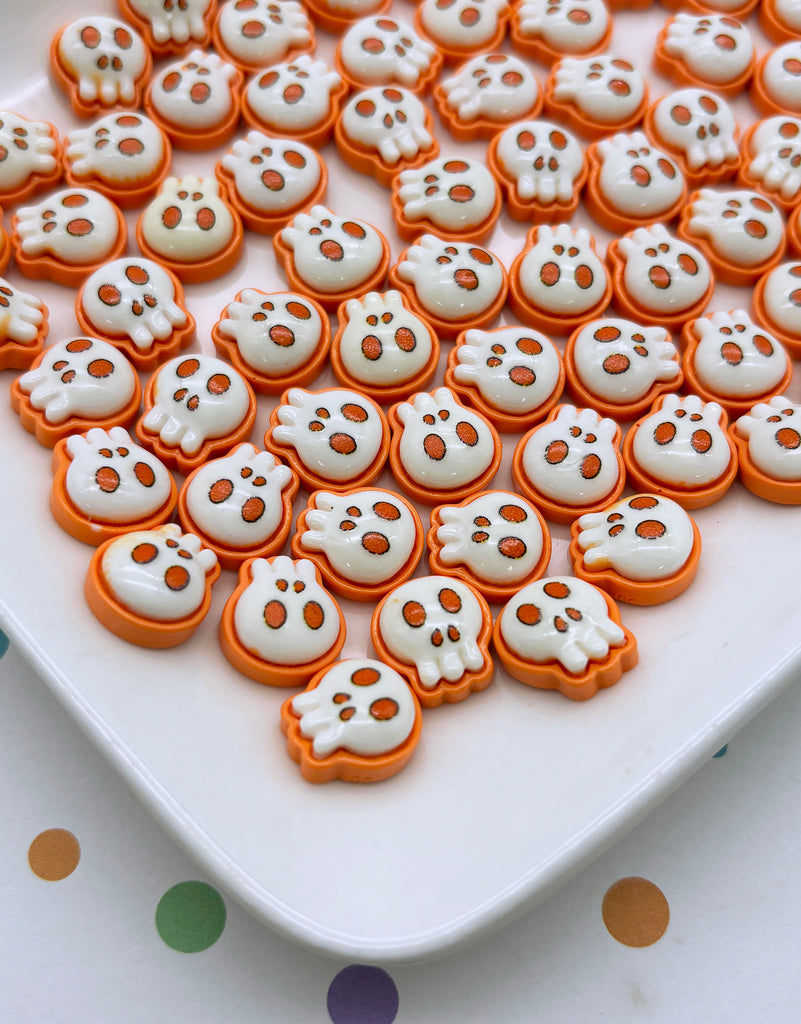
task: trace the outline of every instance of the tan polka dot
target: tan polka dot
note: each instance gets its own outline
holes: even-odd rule
[[[664,935],[669,923],[669,905],[663,893],[654,883],[639,877],[627,877],[616,882],[607,890],[602,903],[602,915],[606,928],[615,939],[625,945],[638,948],[654,944]]]
[[[30,845],[28,852],[28,861],[32,871],[41,879],[51,881],[63,880],[76,869],[80,860],[80,845],[76,837],[66,829],[52,828],[39,833]]]

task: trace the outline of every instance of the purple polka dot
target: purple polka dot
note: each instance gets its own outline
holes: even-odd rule
[[[388,973],[380,968],[363,965],[351,965],[338,973],[328,989],[327,1008],[333,1024],[391,1024],[395,1019],[399,1005],[399,996],[394,982]]]

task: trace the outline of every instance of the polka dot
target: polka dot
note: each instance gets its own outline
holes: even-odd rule
[[[0,659],[4,656],[7,651],[9,647],[9,640],[7,636],[0,629]]]
[[[717,751],[713,756],[715,758],[720,758],[726,755],[728,749],[728,745],[726,744]]]
[[[179,952],[190,953],[202,951],[214,944],[222,934],[226,921],[226,910],[224,902],[217,890],[205,883],[197,881],[186,881],[171,887],[162,897],[156,909],[155,922],[159,937],[171,948]]]
[[[338,973],[328,989],[327,1008],[333,1024],[390,1024],[395,1020],[399,1005],[399,996],[394,982],[388,973],[381,968],[362,965],[351,965]]]
[[[663,936],[669,924],[669,905],[663,893],[654,883],[639,877],[627,877],[615,882],[607,891],[602,902],[602,915],[606,928],[617,941],[628,946],[638,948],[654,944]]]
[[[41,879],[49,881],[57,881],[66,878],[76,869],[80,860],[80,846],[78,840],[70,831],[59,828],[52,828],[39,833],[30,845],[28,852],[28,861],[32,871]]]

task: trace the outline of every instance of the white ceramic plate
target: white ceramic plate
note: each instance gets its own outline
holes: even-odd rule
[[[797,675],[801,666],[801,603],[798,599],[800,511],[759,501],[737,484],[721,503],[694,514],[704,537],[699,575],[690,590],[670,604],[650,609],[621,608],[625,622],[638,638],[642,662],[616,686],[583,705],[520,685],[499,672],[490,689],[464,702],[426,712],[421,747],[402,774],[378,786],[308,785],[287,755],[277,713],[285,695],[240,677],[223,658],[216,641],[217,621],[235,576],[222,574],[211,614],[191,643],[163,653],[128,646],[103,630],[86,607],[81,587],[92,550],[62,533],[49,514],[50,454],[22,429],[6,398],[0,405],[3,528],[0,537],[0,613],[3,623],[52,689],[167,828],[227,891],[280,933],[325,953],[375,961],[417,959],[451,950],[529,907],[627,829],[694,770]],[[0,47],[0,106],[54,122],[64,134],[76,125],[65,99],[48,86],[46,68],[48,40],[58,26],[86,11],[80,0],[45,0],[7,9]],[[198,320],[200,345],[211,352],[208,330],[236,291],[248,285],[274,291],[286,286],[268,240],[250,235],[246,261],[221,281],[188,289],[187,302]],[[387,193],[372,181],[343,168],[332,145],[325,153],[331,176],[328,203],[335,211],[354,213],[386,231],[396,256],[401,248],[389,221]],[[640,64],[667,12],[658,7],[639,15],[618,15],[612,49]],[[25,280],[11,267],[9,279],[43,296],[51,309],[51,343],[77,331],[70,290]],[[525,226],[503,219],[488,246],[508,265],[525,238]],[[349,629],[346,656],[368,651],[369,608],[346,604]],[[550,574],[568,571],[566,529],[556,527]],[[218,155],[177,155],[175,170],[210,169]],[[713,309],[748,305],[748,295],[718,288]],[[509,459],[516,437],[510,437],[497,486],[509,485]],[[270,405],[262,399],[254,439],[263,435]],[[574,222],[592,228],[602,246],[608,237],[579,214]],[[321,36],[320,56],[331,56],[331,41]],[[409,19],[413,7],[398,3],[397,15]],[[744,120],[753,116],[743,100],[736,105]],[[801,397],[798,368],[790,396]],[[669,91],[667,83],[654,81],[656,95]],[[15,374],[4,372],[4,391]]]

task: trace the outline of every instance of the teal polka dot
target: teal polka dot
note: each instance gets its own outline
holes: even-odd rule
[[[179,952],[192,953],[205,950],[216,942],[223,932],[226,921],[226,909],[222,897],[211,885],[197,881],[186,881],[171,887],[162,897],[156,910],[155,921],[159,937],[171,948]]]
[[[727,752],[728,746],[727,744],[722,747],[714,754],[714,758],[718,758],[723,757]]]
[[[9,647],[9,639],[1,629],[0,632],[0,658],[2,658],[6,653]]]

